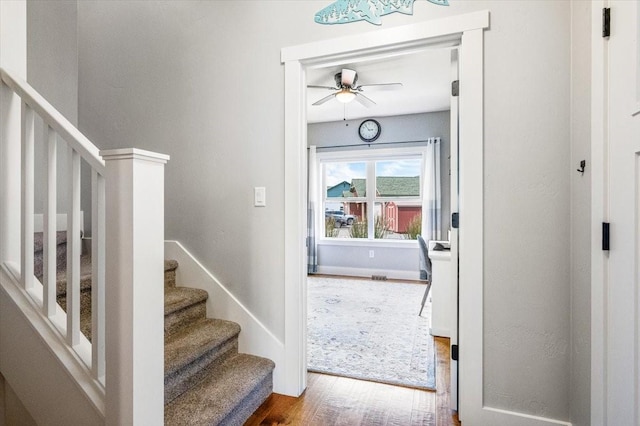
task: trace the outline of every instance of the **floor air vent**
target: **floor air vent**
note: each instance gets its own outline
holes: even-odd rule
[[[387,276],[385,275],[372,275],[371,279],[374,280],[381,281],[385,281],[387,280]]]

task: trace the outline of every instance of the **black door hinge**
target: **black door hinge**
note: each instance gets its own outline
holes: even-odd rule
[[[610,224],[606,222],[602,222],[602,250],[605,251],[609,251],[610,245]]]
[[[458,345],[454,345],[451,345],[451,359],[455,361],[458,361],[459,355]]]
[[[610,35],[610,8],[603,8],[602,19],[602,37],[609,37]]]
[[[455,229],[458,229],[459,227],[459,213],[455,212],[456,213],[452,213],[451,222],[451,227]]]
[[[451,87],[451,92],[453,97],[459,96],[459,80],[456,80],[452,82]]]

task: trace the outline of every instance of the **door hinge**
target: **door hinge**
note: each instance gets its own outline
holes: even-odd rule
[[[610,224],[606,222],[602,222],[602,250],[605,251],[609,251],[610,243]]]
[[[459,80],[456,80],[451,83],[451,92],[453,97],[459,96]]]
[[[456,213],[452,213],[451,222],[451,227],[455,229],[458,229],[459,227],[459,213],[455,212]]]
[[[605,38],[610,36],[610,8],[603,8],[602,17],[602,37],[606,37]]]
[[[455,361],[458,361],[459,355],[458,345],[454,344],[455,345],[451,345],[451,359]]]

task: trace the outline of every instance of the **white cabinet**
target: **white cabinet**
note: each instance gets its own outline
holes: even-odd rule
[[[451,254],[449,250],[439,251],[429,250],[428,255],[431,260],[432,266],[431,288],[432,308],[432,313],[430,334],[434,336],[449,337],[452,324],[452,320],[456,307],[453,305],[451,277]]]

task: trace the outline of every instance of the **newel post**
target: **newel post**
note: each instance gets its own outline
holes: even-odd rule
[[[164,287],[163,283],[164,263],[164,166],[170,157],[161,154],[135,149],[117,149],[99,152],[106,164],[105,188],[106,214],[106,290],[105,299],[106,333],[106,425],[111,426],[164,424]]]

